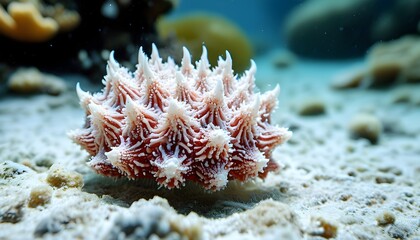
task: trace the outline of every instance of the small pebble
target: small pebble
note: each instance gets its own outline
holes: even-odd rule
[[[383,176],[378,176],[374,178],[376,179],[375,180],[377,184],[382,184],[386,183],[389,184],[394,183],[395,179],[393,177]]]
[[[308,100],[304,102],[299,106],[297,111],[299,115],[304,116],[314,116],[321,115],[325,114],[326,110],[325,104],[323,101],[319,100]]]
[[[23,212],[22,210],[23,204],[21,203],[11,207],[5,211],[4,212],[0,212],[0,223],[17,223],[21,221],[23,217]]]
[[[387,212],[384,212],[376,218],[376,219],[378,226],[386,226],[395,222],[395,217],[393,213],[385,211]]]
[[[321,231],[315,231],[311,233],[311,235],[318,236],[328,239],[337,237],[337,233],[338,227],[332,224],[321,218],[317,218],[319,219],[316,219],[317,225],[317,227],[319,227]]]
[[[75,188],[79,188],[83,187],[83,179],[82,175],[76,172],[71,171],[67,171],[56,165],[52,165],[50,169],[46,180],[51,186],[60,188],[62,187]]]
[[[42,206],[48,204],[51,200],[52,195],[52,191],[51,187],[47,186],[37,186],[39,187],[34,187],[31,191],[29,198],[28,207],[33,208],[37,208],[35,207]]]
[[[376,144],[379,140],[379,138],[382,132],[383,128],[381,121],[375,116],[371,114],[365,113],[361,113],[352,118],[349,125],[349,130],[352,137],[357,139],[362,138],[369,140],[372,144]]]

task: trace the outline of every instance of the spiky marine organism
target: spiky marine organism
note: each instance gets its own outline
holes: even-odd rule
[[[150,60],[140,47],[137,67],[134,73],[119,65],[111,52],[107,67],[107,74],[103,79],[104,88],[101,92],[92,95],[76,86],[81,105],[86,113],[86,122],[84,128],[70,132],[71,138],[93,156],[89,163],[99,174],[115,177],[125,176],[130,179],[143,178],[153,178],[162,186],[169,188],[177,188],[184,185],[187,180],[198,182],[206,189],[217,190],[224,188],[229,180],[245,181],[257,177],[264,178],[268,172],[279,167],[271,158],[272,149],[290,138],[292,134],[288,129],[270,125],[270,116],[277,103],[277,96],[280,90],[279,86],[261,95],[253,92],[256,68],[253,60],[250,69],[239,78],[232,73],[232,59],[227,51],[225,60],[220,58],[217,66],[211,69],[207,57],[207,51],[203,46],[203,53],[200,60],[194,66],[191,62],[191,56],[187,49],[183,49],[184,56],[180,68],[170,58],[164,63],[160,57],[154,44]]]

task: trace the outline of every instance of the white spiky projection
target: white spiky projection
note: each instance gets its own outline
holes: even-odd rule
[[[107,74],[103,79],[104,88],[101,92],[92,94],[82,91],[78,84],[77,91],[81,105],[86,113],[86,122],[84,128],[70,132],[71,138],[85,149],[92,157],[89,163],[98,173],[115,177],[125,176],[131,179],[140,178],[153,178],[162,186],[171,188],[183,186],[187,180],[198,182],[206,189],[213,190],[223,189],[229,180],[245,181],[257,177],[264,178],[268,172],[277,169],[278,165],[271,157],[272,149],[289,139],[292,134],[288,129],[270,125],[270,116],[277,103],[277,96],[280,90],[279,86],[263,94],[254,93],[254,76],[257,68],[253,60],[249,70],[239,77],[233,73],[231,55],[226,51],[226,59],[219,58],[217,66],[211,68],[207,58],[207,51],[205,46],[200,60],[193,65],[189,51],[184,47],[181,66],[177,66],[171,58],[163,63],[154,44],[150,60],[140,47],[135,73],[117,64],[112,51],[107,66]]]

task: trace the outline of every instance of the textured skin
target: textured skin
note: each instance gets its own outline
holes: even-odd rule
[[[206,189],[216,191],[224,188],[229,180],[245,181],[257,177],[265,178],[267,172],[277,169],[278,165],[271,158],[271,151],[278,145],[289,139],[292,133],[285,128],[280,128],[270,124],[270,115],[277,103],[278,87],[261,95],[253,92],[256,67],[253,61],[251,68],[240,78],[233,75],[231,57],[227,51],[225,60],[220,58],[217,66],[210,70],[205,47],[200,61],[193,65],[188,50],[184,47],[184,56],[180,68],[170,58],[166,63],[159,57],[157,49],[154,45],[150,60],[143,52],[141,47],[139,53],[139,62],[134,73],[130,72],[115,61],[112,53],[108,62],[107,73],[103,80],[104,88],[102,92],[91,95],[77,87],[81,105],[86,111],[86,124],[82,129],[74,130],[69,134],[73,140],[84,148],[92,157],[89,163],[99,174],[115,177],[125,176],[131,179],[140,178],[154,178],[159,185],[171,188],[183,186],[186,180],[198,182]]]

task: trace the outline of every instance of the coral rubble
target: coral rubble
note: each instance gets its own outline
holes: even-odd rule
[[[117,63],[111,53],[103,83],[105,87],[102,92],[91,95],[77,87],[80,102],[87,115],[85,127],[68,133],[72,139],[83,147],[92,157],[90,164],[98,173],[114,177],[125,176],[131,179],[138,178],[153,178],[162,186],[169,188],[177,188],[185,184],[186,180],[198,182],[208,190],[219,190],[225,187],[229,179],[243,181],[259,177],[264,178],[268,171],[275,170],[278,166],[271,158],[271,151],[278,145],[289,139],[292,133],[286,128],[280,128],[270,124],[270,116],[277,103],[279,86],[263,94],[253,92],[256,66],[253,61],[251,68],[240,77],[235,76],[232,69],[232,60],[228,51],[225,60],[219,58],[218,65],[211,69],[207,57],[207,50],[203,47],[203,54],[195,66],[191,62],[191,55],[185,47],[181,67],[177,66],[170,57],[167,62],[163,62],[158,53],[157,49],[154,45],[150,60],[140,47],[139,60],[136,71],[132,73]]]

